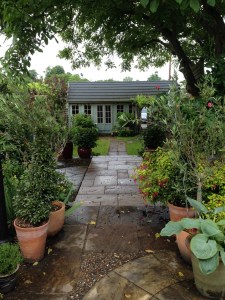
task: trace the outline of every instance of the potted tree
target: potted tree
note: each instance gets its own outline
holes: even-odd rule
[[[78,146],[78,154],[80,158],[90,158],[91,154],[91,149],[96,146],[96,142],[98,138],[98,131],[97,127],[94,123],[90,116],[83,114],[78,114],[72,119],[71,134],[72,140],[74,144]]]
[[[50,146],[47,147],[48,143],[47,141],[49,137],[48,132],[48,128],[37,129],[35,133],[35,139],[32,146],[32,157],[30,162],[27,166],[19,182],[17,194],[14,199],[14,208],[16,217],[14,224],[21,251],[25,259],[29,262],[38,261],[42,259],[44,255],[47,232],[52,201],[57,200],[57,173],[55,169],[55,165],[56,163],[54,155]]]
[[[185,218],[177,222],[170,221],[161,232],[161,236],[170,236],[178,233],[184,230],[189,232],[191,236],[190,243],[192,265],[193,269],[195,284],[200,293],[208,298],[221,299],[224,297],[225,289],[225,222],[224,218],[225,212],[224,201],[222,205],[209,209],[204,205],[198,201],[188,198],[188,200],[198,213],[199,217],[197,219]]]
[[[1,244],[0,245],[0,294],[5,294],[12,290],[15,286],[16,285],[17,273],[19,266],[22,261],[22,257],[17,244],[3,243]]]

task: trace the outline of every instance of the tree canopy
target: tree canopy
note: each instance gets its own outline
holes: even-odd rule
[[[157,70],[156,72],[152,74],[148,77],[147,81],[159,81],[163,79],[159,76]]]
[[[23,67],[29,66],[30,56],[35,51],[40,51],[41,46],[48,43],[49,39],[56,38],[58,33],[69,46],[61,52],[61,57],[71,60],[74,68],[82,66],[89,66],[92,61],[99,66],[105,56],[108,68],[114,66],[113,57],[115,53],[122,59],[122,70],[129,70],[132,64],[136,64],[141,69],[151,66],[159,67],[169,60],[171,55],[177,57],[180,64],[180,69],[187,81],[187,90],[194,95],[198,94],[197,82],[204,73],[204,66],[210,66],[214,72],[218,72],[222,62],[224,67],[225,49],[225,25],[224,21],[225,11],[225,4],[223,0],[131,0],[127,1],[121,0],[116,1],[100,0],[78,0],[74,1],[64,0],[59,1],[54,0],[35,2],[28,0],[6,1],[0,1],[0,31],[9,38],[13,36],[13,45],[6,55],[6,67],[11,70],[12,68],[18,71]],[[220,83],[224,81],[220,79]]]

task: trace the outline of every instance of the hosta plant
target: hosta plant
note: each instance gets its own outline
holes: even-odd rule
[[[190,248],[192,252],[199,261],[199,265],[201,272],[205,275],[212,273],[216,270],[219,264],[220,258],[225,266],[225,220],[215,221],[217,220],[216,216],[223,211],[225,211],[225,207],[217,207],[210,211],[204,205],[198,201],[188,198],[188,200],[191,205],[198,213],[199,217],[195,219],[185,218],[180,221],[176,222],[171,221],[163,228],[161,232],[161,236],[170,236],[178,233],[184,230],[189,232],[192,236],[190,244]],[[196,229],[195,233],[190,233],[190,229],[194,228]],[[205,217],[207,216],[211,216],[211,219]]]

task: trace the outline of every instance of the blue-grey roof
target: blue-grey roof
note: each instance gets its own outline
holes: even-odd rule
[[[68,103],[86,103],[121,102],[129,102],[130,100],[138,95],[155,95],[163,93],[167,93],[173,81],[141,81],[119,82],[69,82],[68,89]]]

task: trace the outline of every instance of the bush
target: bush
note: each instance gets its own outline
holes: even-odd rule
[[[151,125],[153,126],[148,126],[143,132],[143,134],[144,146],[150,149],[157,149],[158,147],[162,147],[166,139],[166,131],[162,126],[156,125]]]
[[[20,264],[22,261],[22,256],[21,256],[19,248],[17,244],[3,243],[4,244],[0,244],[0,274],[3,275],[9,275],[13,273],[16,269],[18,264]]]
[[[32,159],[21,177],[18,188],[18,192],[14,200],[14,207],[16,216],[24,221],[29,223],[33,226],[38,226],[44,221],[48,219],[51,208],[51,202],[57,198],[58,173],[55,169],[56,163],[52,150],[47,142],[48,136],[43,129],[40,131],[36,132],[35,141],[32,148],[33,148]]]
[[[72,121],[71,134],[71,138],[75,146],[76,144],[78,147],[87,148],[92,148],[96,146],[96,142],[98,138],[98,131],[97,127],[94,123],[90,116],[88,116],[83,114],[79,114],[74,117]]]
[[[120,128],[118,131],[118,134],[116,134],[120,137],[128,137],[135,136],[135,131],[133,130],[129,130],[128,128],[128,130],[124,128]]]

